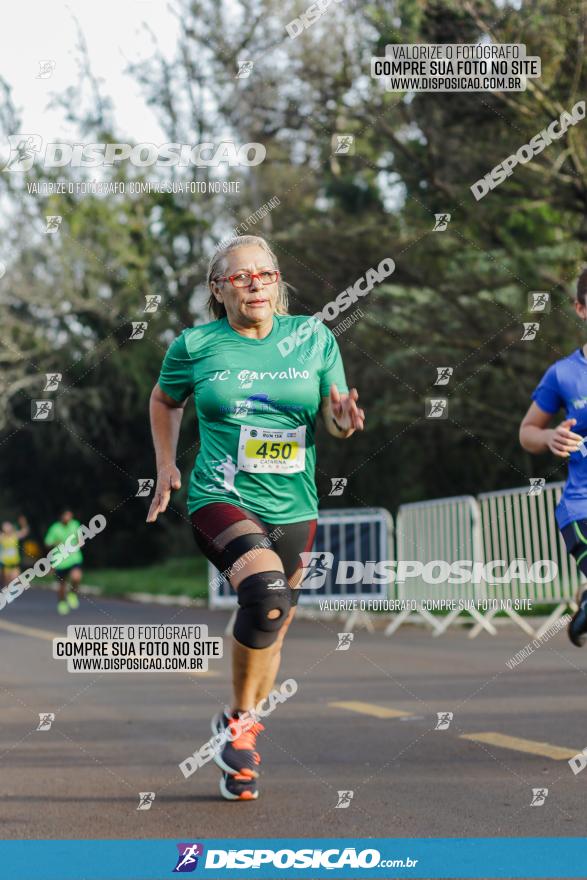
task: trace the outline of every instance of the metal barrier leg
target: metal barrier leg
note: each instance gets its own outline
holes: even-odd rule
[[[454,609],[442,618],[442,623],[440,624],[435,632],[433,632],[433,636],[437,637],[443,634],[461,612],[459,609]]]
[[[348,616],[345,622],[343,630],[345,632],[351,632],[354,628],[356,626],[360,624],[364,626],[369,632],[375,632],[374,626],[370,617],[365,611],[355,610]]]
[[[471,611],[472,615],[479,621],[476,626],[472,629],[468,635],[468,638],[472,639],[478,636],[483,628],[487,629],[493,635],[497,635],[497,630],[490,623],[491,619],[496,615],[498,609],[492,609],[484,616],[479,613],[475,608],[475,614]]]
[[[476,634],[480,632],[480,628],[486,629],[488,633],[493,636],[497,635],[497,631],[493,625],[474,608],[469,608],[465,609],[455,609],[443,618],[442,623],[438,630],[432,634],[437,637],[445,632],[457,617],[464,611],[466,611],[479,622],[475,628]]]
[[[506,614],[525,632],[530,636],[535,637],[536,633],[534,629],[526,622],[526,620],[513,609],[509,608],[504,608]]]
[[[401,612],[393,619],[384,632],[385,635],[391,635],[404,623],[406,619],[412,615],[421,617],[431,626],[434,635],[440,634],[441,629],[441,625],[433,614],[426,609],[422,608],[416,611],[407,609]]]
[[[438,635],[442,630],[442,625],[434,615],[426,609],[422,608],[418,612],[423,618],[429,622],[432,627],[433,631],[433,635]]]
[[[396,631],[409,616],[412,613],[410,609],[405,609],[398,614],[392,617],[391,621],[388,625],[384,632],[384,635],[389,636],[396,632]]]
[[[539,638],[544,635],[547,630],[561,617],[570,603],[565,602],[561,602],[547,619],[538,629],[536,633],[536,637]]]
[[[475,608],[473,607],[466,610],[475,619],[478,621],[477,626],[480,626],[488,631],[490,635],[495,636],[497,635],[497,630],[490,621],[491,619],[488,615],[484,616]]]

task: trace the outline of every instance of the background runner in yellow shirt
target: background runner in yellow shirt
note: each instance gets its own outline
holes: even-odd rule
[[[6,586],[9,582],[21,574],[20,564],[21,559],[19,542],[29,534],[29,527],[26,519],[23,515],[18,518],[19,527],[18,531],[10,521],[3,521],[0,533],[0,587]]]

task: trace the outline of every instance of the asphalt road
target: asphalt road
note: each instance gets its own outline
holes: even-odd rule
[[[485,634],[471,642],[460,629],[435,640],[422,628],[404,627],[391,638],[358,630],[348,651],[336,651],[338,624],[324,619],[295,621],[287,637],[280,679],[295,677],[299,688],[294,697],[276,708],[258,742],[263,768],[258,802],[226,803],[218,797],[218,770],[212,762],[185,780],[177,765],[210,737],[209,718],[230,698],[229,655],[210,664],[211,675],[178,673],[71,674],[51,654],[53,634],[64,634],[66,623],[119,624],[208,623],[211,635],[222,635],[228,614],[200,609],[140,605],[124,601],[84,598],[80,610],[64,618],[57,616],[55,593],[30,590],[0,612],[0,817],[4,838],[90,838],[331,837],[575,836],[587,834],[585,795],[587,770],[574,776],[566,758],[587,746],[587,653],[570,646],[563,630],[511,671],[505,662],[531,640],[517,628],[503,628],[495,639]],[[37,731],[40,712],[56,713],[50,731]],[[156,792],[150,810],[137,810],[139,792]],[[454,713],[447,730],[435,730],[438,712]],[[338,791],[354,791],[350,806],[337,809]],[[543,805],[530,806],[534,788],[549,790]]]

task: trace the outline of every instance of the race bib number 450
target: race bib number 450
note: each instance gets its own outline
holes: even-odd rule
[[[238,453],[238,470],[255,473],[275,473],[286,474],[303,471],[305,467],[305,442],[306,426],[300,426],[295,429],[268,429],[242,425],[240,431]]]

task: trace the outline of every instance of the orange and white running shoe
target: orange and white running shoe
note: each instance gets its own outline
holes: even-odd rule
[[[259,794],[256,779],[239,774],[233,775],[223,772],[220,782],[220,791],[223,797],[228,800],[250,800],[257,799]]]
[[[214,716],[211,723],[212,732],[218,735],[225,733],[227,737],[226,741],[214,756],[215,763],[226,773],[232,776],[238,775],[251,779],[257,778],[259,774],[258,769],[261,759],[256,747],[257,735],[265,729],[259,721],[255,721],[253,713],[237,713],[231,716],[226,710]]]

